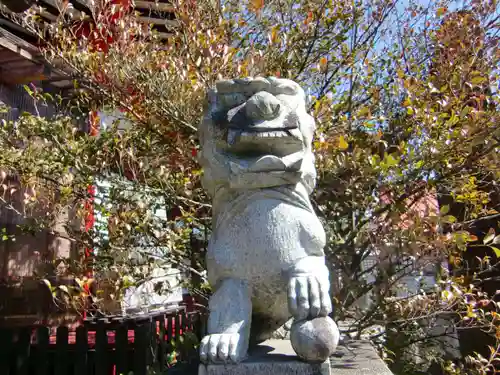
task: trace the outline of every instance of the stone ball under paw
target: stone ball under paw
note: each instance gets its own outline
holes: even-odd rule
[[[340,334],[336,323],[329,317],[318,317],[311,320],[306,320],[294,321],[291,328],[290,337],[292,346],[297,355],[303,360],[309,362],[322,362],[329,358],[334,352],[338,344]]]

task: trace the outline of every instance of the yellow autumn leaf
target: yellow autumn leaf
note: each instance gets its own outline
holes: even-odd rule
[[[323,103],[321,99],[319,99],[314,102],[314,112],[317,113],[319,112]]]
[[[445,290],[441,292],[441,296],[444,301],[448,301],[452,299],[453,298],[453,294],[449,291],[447,290]]]
[[[441,7],[437,9],[436,13],[437,17],[441,17],[443,15],[447,12],[447,8],[445,7]]]
[[[468,240],[472,242],[477,241],[478,241],[478,237],[472,234],[469,234],[468,239]]]
[[[251,10],[252,10],[257,13],[264,7],[264,0],[250,0],[250,6]]]
[[[467,318],[476,318],[477,316],[477,315],[473,309],[474,308],[470,305],[468,305],[467,308]]]
[[[366,106],[362,106],[364,107],[359,108],[358,112],[358,116],[363,117],[370,115],[370,108]]]
[[[327,68],[328,61],[326,57],[321,57],[319,62],[319,66],[320,70],[325,71]]]
[[[270,36],[270,40],[271,44],[276,43],[278,39],[278,27],[274,26],[271,30]]]
[[[346,150],[349,146],[349,145],[345,139],[344,136],[340,136],[339,138],[338,145],[339,149],[344,150]]]
[[[316,142],[313,142],[314,149],[318,150],[319,149],[322,147],[322,143],[318,141],[314,141]]]

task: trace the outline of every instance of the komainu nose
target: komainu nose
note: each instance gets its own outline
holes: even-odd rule
[[[261,91],[253,95],[251,98],[247,100],[245,108],[246,114],[247,117],[255,121],[262,121],[275,119],[279,114],[281,105],[279,100],[273,95],[265,91]]]

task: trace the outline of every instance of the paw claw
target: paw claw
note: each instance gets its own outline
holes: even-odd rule
[[[203,338],[200,344],[200,360],[205,363],[207,362],[208,358],[208,348],[209,344],[210,336],[207,336]]]
[[[218,358],[218,347],[220,339],[220,335],[211,335],[210,338],[208,348],[208,356],[210,361],[212,362],[216,362]]]
[[[221,337],[217,348],[218,354],[218,358],[224,362],[228,361],[229,351],[229,346],[230,342],[229,337],[225,336],[226,337]]]
[[[229,344],[229,356],[232,362],[236,363],[240,362],[245,354],[241,355],[242,349],[242,341],[239,334],[231,335],[231,336]]]
[[[225,363],[229,362],[238,363],[243,359],[246,354],[246,348],[243,342],[243,338],[240,334],[234,333],[236,334],[214,334],[204,337],[200,345],[200,358],[203,363]]]
[[[297,319],[301,320],[308,318],[314,318],[320,316],[326,316],[331,312],[332,308],[329,293],[329,283],[328,276],[323,277],[313,273],[303,273],[291,277],[288,288],[288,300],[290,313]]]

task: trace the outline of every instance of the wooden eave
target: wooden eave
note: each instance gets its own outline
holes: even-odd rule
[[[37,37],[0,14],[0,83],[11,85],[27,84],[33,82],[42,82],[57,90],[72,89],[73,82],[69,74],[48,64],[44,59],[37,46]],[[158,0],[156,1],[135,1],[134,11],[137,15],[140,22],[151,25],[161,39],[166,39],[172,36],[172,29],[177,27],[177,22],[174,18],[173,7],[167,0]],[[78,20],[84,20],[91,12],[91,0],[41,0],[30,9],[40,16],[45,23],[53,23],[62,15]]]

